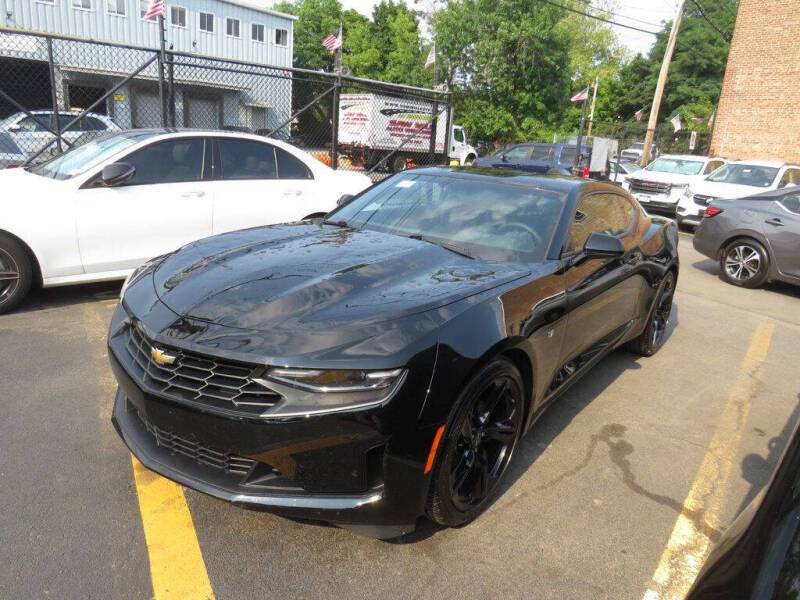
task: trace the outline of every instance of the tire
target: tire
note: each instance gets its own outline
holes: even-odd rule
[[[0,235],[0,314],[10,311],[18,305],[30,290],[33,279],[33,267],[29,256],[24,248],[14,239],[4,235]]]
[[[675,277],[673,271],[668,271],[658,288],[653,304],[648,314],[648,322],[646,327],[640,335],[626,343],[625,348],[632,352],[644,356],[651,356],[657,352],[664,343],[666,330],[672,307],[672,303],[675,289]]]
[[[476,157],[472,155],[469,155],[466,159],[464,165],[467,166],[474,166],[474,163],[476,159]]]
[[[524,386],[519,371],[513,363],[506,359],[496,359],[481,369],[463,388],[447,425],[432,479],[426,512],[429,518],[438,524],[451,527],[463,525],[475,519],[489,504],[499,488],[499,484],[511,460],[522,429],[524,412]]]
[[[405,155],[397,153],[390,160],[390,168],[393,173],[401,172],[407,169],[407,164]]]
[[[750,238],[741,238],[728,243],[722,250],[719,261],[721,278],[728,283],[739,287],[754,288],[761,286],[767,279],[769,271],[769,256],[762,244]]]

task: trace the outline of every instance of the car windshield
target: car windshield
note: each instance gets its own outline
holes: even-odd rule
[[[410,172],[394,176],[370,189],[329,216],[328,221],[337,224],[380,231],[410,237],[419,237],[475,258],[509,261],[541,261],[546,254],[565,203],[565,194],[508,181],[454,177],[445,175],[417,174]]]
[[[141,132],[127,132],[98,138],[92,141],[74,148],[44,163],[27,169],[32,173],[45,177],[60,180],[68,179],[80,174],[139,142],[144,138]]]
[[[662,157],[657,159],[648,165],[645,170],[653,172],[659,172],[686,175],[696,175],[700,173],[705,163],[701,161],[674,158]]]
[[[633,143],[630,148],[637,150],[643,150],[644,144],[642,143]]]
[[[729,164],[723,166],[705,179],[711,182],[727,183],[757,187],[769,187],[774,181],[779,170],[777,167],[770,167],[747,164]]]

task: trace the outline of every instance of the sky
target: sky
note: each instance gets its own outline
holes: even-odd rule
[[[660,29],[660,21],[672,19],[676,9],[676,0],[609,0],[603,4],[614,5],[613,11],[616,16],[611,19],[639,28],[654,31]],[[639,52],[646,54],[655,40],[655,36],[619,27],[613,27],[621,45],[629,49],[632,54]],[[380,0],[340,0],[345,9],[353,8],[367,16],[371,16],[372,8]],[[430,10],[432,0],[403,0],[410,6],[419,10]],[[250,0],[256,3],[271,6],[274,0]],[[595,0],[591,4],[601,4]]]

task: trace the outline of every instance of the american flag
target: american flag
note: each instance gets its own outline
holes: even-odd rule
[[[637,122],[642,120],[644,108],[642,108],[635,112],[634,116]]]
[[[674,132],[681,130],[682,126],[680,115],[677,115],[671,119],[670,120],[671,125],[672,124],[674,128]]]
[[[150,20],[158,16],[165,16],[165,4],[164,0],[150,0],[148,9],[142,16],[142,20]]]
[[[432,45],[427,57],[424,67],[426,69],[434,65],[435,63],[435,45]]]
[[[570,102],[574,103],[583,101],[587,99],[588,97],[589,89],[588,87],[583,90],[575,95],[570,99]]]
[[[341,27],[338,32],[329,34],[324,40],[323,38],[322,45],[328,49],[331,54],[342,48],[342,44]]]

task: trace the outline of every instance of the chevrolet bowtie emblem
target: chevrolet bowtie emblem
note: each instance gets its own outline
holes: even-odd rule
[[[151,347],[151,357],[157,364],[162,365],[171,365],[175,363],[177,356],[170,354],[165,351],[155,347]]]

